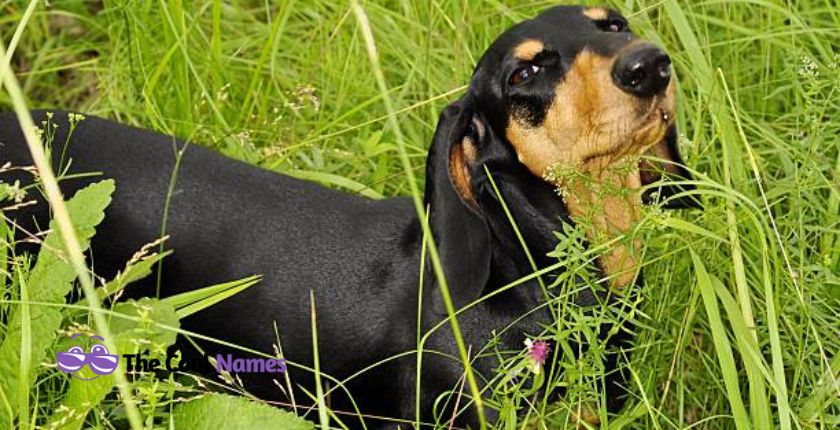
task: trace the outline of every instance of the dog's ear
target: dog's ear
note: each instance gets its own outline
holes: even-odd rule
[[[490,269],[490,235],[488,226],[478,207],[471,177],[481,139],[485,132],[484,126],[465,102],[459,101],[447,107],[441,114],[427,160],[425,202],[430,211],[430,224],[451,296],[456,307],[462,307],[479,297],[488,281]],[[433,297],[437,309],[443,309],[440,294],[435,290]]]
[[[678,151],[676,126],[672,126],[668,131],[664,140],[650,148],[640,163],[641,184],[647,186],[641,198],[645,204],[652,204],[662,202],[662,207],[668,209],[691,208],[699,208],[703,206],[697,196],[682,196],[674,198],[675,195],[696,189],[694,185],[678,185],[671,182],[691,180],[692,176],[686,169]]]

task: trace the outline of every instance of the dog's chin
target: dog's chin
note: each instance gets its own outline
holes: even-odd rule
[[[649,115],[628,133],[620,134],[615,141],[584,156],[581,163],[582,171],[600,171],[633,158],[638,157],[645,153],[651,148],[666,141],[669,129],[674,126],[674,114],[670,111],[657,110]]]

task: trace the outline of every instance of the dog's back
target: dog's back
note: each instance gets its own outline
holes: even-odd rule
[[[275,336],[272,323],[278,323],[283,350],[290,361],[311,364],[311,338],[309,319],[309,289],[315,292],[319,331],[333,335],[319,346],[325,372],[341,378],[395,352],[399,339],[414,339],[410,333],[399,333],[400,327],[411,328],[417,316],[405,310],[415,308],[421,230],[410,199],[372,200],[334,191],[319,185],[253,167],[221,156],[198,145],[187,145],[179,162],[175,162],[184,144],[171,137],[93,117],[83,120],[68,139],[67,113],[55,112],[51,121],[59,126],[51,145],[56,168],[66,141],[70,142],[63,160],[70,165],[69,174],[98,173],[81,177],[63,179],[60,183],[66,199],[86,184],[107,178],[115,179],[117,190],[93,241],[91,264],[96,274],[110,279],[138,249],[164,235],[171,235],[165,246],[175,252],[164,260],[161,297],[256,274],[263,275],[262,282],[183,321],[183,328],[271,354]],[[0,114],[0,151],[2,161],[17,167],[33,164],[14,114]],[[27,197],[39,203],[6,214],[30,234],[47,227],[49,210],[38,191],[32,188]],[[155,296],[155,275],[127,289],[127,296]],[[5,182],[31,183],[34,176],[21,170],[1,174]],[[255,387],[264,395],[279,398],[279,391],[266,380]],[[36,123],[46,119],[45,112],[35,112]],[[387,339],[378,334],[394,330]]]

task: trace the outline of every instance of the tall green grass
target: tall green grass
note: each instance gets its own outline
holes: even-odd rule
[[[635,312],[637,340],[627,363],[634,395],[618,417],[607,417],[612,427],[664,429],[675,428],[836,428],[840,423],[840,117],[840,8],[831,0],[608,1],[627,16],[636,32],[662,45],[672,57],[679,81],[680,145],[685,159],[694,172],[706,208],[681,214],[648,210],[641,230],[645,236],[645,287]],[[4,41],[17,40],[11,63],[31,107],[76,109],[192,139],[250,163],[372,197],[411,194],[404,163],[420,178],[438,112],[461,93],[481,52],[506,27],[556,2],[480,0],[360,1],[378,53],[381,82],[371,63],[365,37],[349,0],[230,1],[57,1],[38,5],[20,36],[13,38],[30,2],[0,0],[0,33]],[[567,355],[559,363],[569,373],[570,398],[585,397],[594,368]],[[537,421],[559,427],[565,422],[553,409],[536,401],[526,418],[504,415],[510,427]],[[557,306],[558,327],[583,334],[591,324],[568,303]],[[496,396],[489,406],[531,401],[522,387]],[[12,108],[6,91],[0,91],[0,107]],[[4,285],[28,292],[7,278]]]

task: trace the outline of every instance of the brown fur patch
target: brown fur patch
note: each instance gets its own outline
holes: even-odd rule
[[[541,41],[534,39],[528,39],[515,47],[513,52],[515,57],[523,61],[530,61],[534,59],[536,55],[543,51],[544,45]]]
[[[594,245],[609,244],[609,248],[600,256],[600,263],[603,270],[610,278],[610,284],[614,287],[622,287],[631,284],[636,276],[641,248],[641,242],[632,236],[632,230],[641,217],[641,204],[638,191],[640,187],[639,173],[638,169],[626,169],[632,159],[628,158],[623,166],[618,164],[599,171],[587,172],[580,177],[568,181],[562,185],[566,191],[566,205],[573,220],[585,229],[589,241]],[[627,233],[630,237],[622,238]]]
[[[474,144],[471,139],[464,139],[461,143],[456,145],[452,150],[450,156],[449,171],[452,182],[456,190],[463,200],[475,209],[479,208],[478,207],[471,185],[471,176],[469,172],[469,167],[474,163],[476,156],[476,149]]]
[[[597,404],[593,402],[585,402],[581,403],[576,403],[565,406],[567,408],[569,424],[562,428],[571,428],[583,430],[587,429],[598,428],[601,422],[597,410]],[[546,417],[533,417],[528,423],[523,425],[523,428],[534,429],[541,429],[546,428]],[[558,415],[561,411],[555,411],[554,414]]]
[[[600,418],[597,413],[596,405],[592,404],[585,404],[578,410],[573,412],[572,415],[573,422],[577,424],[576,429],[585,429],[600,426]]]
[[[663,120],[663,111],[672,122],[675,108],[673,82],[669,85],[664,97],[644,100],[625,93],[612,82],[611,71],[614,59],[584,50],[578,55],[565,77],[555,88],[555,96],[543,122],[537,126],[530,125],[526,119],[513,115],[506,131],[506,136],[516,151],[521,162],[535,175],[547,178],[566,191],[567,207],[576,223],[588,226],[589,240],[596,245],[609,241],[629,232],[640,216],[640,174],[637,162],[632,166],[632,159],[664,139],[669,124]],[[634,280],[639,244],[632,240],[630,244],[617,244],[601,258],[601,265],[616,287],[627,285]],[[577,172],[576,179],[555,175],[556,171]],[[611,169],[618,164],[631,165],[630,169]],[[625,189],[620,194],[614,189]]]
[[[584,15],[593,20],[603,20],[607,19],[608,15],[608,10],[601,8],[586,8],[583,12]]]

